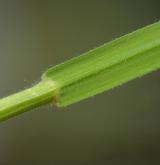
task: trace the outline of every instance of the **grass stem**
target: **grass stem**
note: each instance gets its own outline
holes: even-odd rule
[[[31,88],[10,96],[0,100],[0,120],[4,120],[26,111],[30,110],[41,105],[51,102],[54,100],[58,106],[63,107],[75,103],[123,84],[134,79],[142,76],[156,70],[160,69],[160,21],[151,25],[147,26],[127,35],[121,37],[83,54],[82,55],[67,61],[48,70],[43,74],[41,82],[35,86]]]
[[[54,96],[56,92],[56,85],[52,82],[54,81],[43,81],[38,84],[30,88],[18,93],[12,95],[7,97],[0,100],[0,121],[5,120],[16,115],[24,112],[39,106],[45,104],[49,103],[49,102],[53,101]]]

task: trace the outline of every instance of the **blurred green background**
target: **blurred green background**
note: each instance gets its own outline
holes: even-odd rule
[[[52,164],[59,165],[67,164],[72,165],[88,165],[121,164],[125,165],[140,164],[157,164],[160,160],[160,72],[156,72],[139,79],[131,82],[123,86],[89,99],[63,109],[59,109],[50,105],[38,108],[37,109],[0,124],[0,165],[36,165]],[[0,0],[0,98],[28,87],[38,82],[43,71],[52,66],[60,63],[72,57],[78,56],[80,54],[115,38],[132,31],[138,28],[154,22],[160,19],[160,0],[136,0],[132,1],[100,0],[62,1],[48,0],[43,1],[29,0],[24,1],[16,0]]]

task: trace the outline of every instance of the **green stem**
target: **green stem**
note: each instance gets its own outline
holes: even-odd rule
[[[0,100],[0,121],[2,121],[16,115],[24,112],[31,109],[47,103],[52,101],[56,93],[56,86],[54,82],[50,80],[47,81],[43,81],[32,87],[21,92],[17,93],[5,98]]]
[[[119,38],[111,42],[105,44],[82,55],[65,62],[57,66],[52,67],[44,73],[42,77],[42,81],[34,87],[31,88],[0,100],[0,120],[3,120],[18,114],[29,110],[39,106],[53,101],[54,100],[58,106],[63,107],[77,102],[108,90],[123,84],[129,81],[139,77],[156,70],[160,69],[160,21],[151,25],[147,26],[129,34]]]

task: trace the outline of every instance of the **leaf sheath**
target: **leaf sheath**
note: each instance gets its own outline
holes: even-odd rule
[[[88,52],[78,57],[72,59],[64,63],[50,69],[43,75],[42,79],[48,79],[53,80],[59,84],[59,94],[57,104],[59,106],[65,106],[69,105],[107,90],[120,85],[131,80],[146,74],[152,71],[156,70],[160,68],[160,22],[148,26],[129,34],[115,40],[95,49]]]

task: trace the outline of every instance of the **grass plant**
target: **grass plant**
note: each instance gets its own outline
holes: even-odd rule
[[[160,22],[158,22],[140,29],[103,45],[97,48],[83,54],[82,55],[67,61],[48,70],[42,75],[42,79],[40,83],[31,88],[4,98],[0,100],[0,119],[1,121],[9,118],[21,113],[32,109],[41,105],[46,104],[50,102],[54,102],[58,107],[64,107],[108,90],[121,85],[129,81],[142,76],[153,71],[160,69]]]

